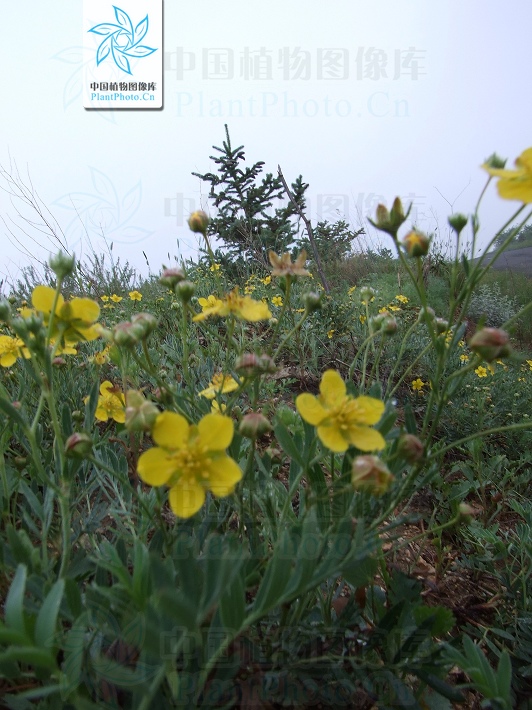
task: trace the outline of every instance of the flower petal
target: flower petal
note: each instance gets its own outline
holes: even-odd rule
[[[218,414],[207,414],[202,418],[198,424],[198,428],[201,444],[209,451],[222,451],[226,449],[232,441],[234,432],[234,426],[233,422],[229,417]]]
[[[497,189],[500,196],[503,199],[518,200],[526,204],[532,203],[532,174],[524,176],[518,176],[508,179],[501,179],[497,184]]]
[[[188,518],[195,514],[202,506],[205,500],[205,490],[200,484],[189,481],[183,481],[179,479],[170,490],[169,495],[169,502],[172,509],[176,516],[183,518]]]
[[[320,393],[325,406],[331,408],[337,405],[346,395],[346,386],[339,373],[335,370],[329,369],[323,373],[320,385]]]
[[[71,309],[72,319],[78,320],[88,324],[94,323],[98,318],[100,314],[100,309],[98,304],[94,300],[87,298],[73,298],[70,303]]]
[[[47,286],[39,285],[34,288],[32,295],[32,303],[35,309],[45,314],[50,314],[52,309],[56,291],[52,288]],[[57,305],[57,311],[61,308],[64,302],[64,300],[61,294],[59,294]]]
[[[326,425],[322,426],[317,426],[317,432],[319,437],[323,444],[333,452],[343,452],[347,450],[349,443],[342,434],[339,428],[333,425]]]
[[[243,474],[237,463],[231,457],[224,455],[214,457],[214,459],[209,469],[209,482],[208,487],[215,496],[222,497],[229,495],[233,492],[235,486],[241,479]]]
[[[250,322],[254,322],[271,318],[272,314],[267,304],[257,301],[245,296],[237,309],[235,309],[235,314],[239,317]]]
[[[186,419],[182,415],[172,412],[163,412],[157,418],[152,430],[152,436],[157,445],[167,449],[174,450],[182,448],[187,444],[189,433],[189,425]]]
[[[175,461],[165,450],[159,447],[154,447],[142,453],[138,460],[137,471],[140,478],[146,483],[152,486],[159,486],[165,484],[175,472]]]
[[[524,151],[521,154],[515,161],[516,166],[521,167],[527,171],[527,172],[532,173],[532,148],[529,148]]]
[[[377,423],[380,420],[385,409],[384,403],[380,400],[366,396],[358,396],[353,402],[356,407],[357,417],[358,421],[364,424],[372,425]]]
[[[349,434],[349,441],[361,451],[372,451],[384,449],[386,445],[385,441],[381,434],[377,430],[364,426],[350,427]]]
[[[297,410],[302,418],[308,423],[316,427],[327,415],[327,412],[315,396],[309,393],[305,393],[298,396],[295,402]]]

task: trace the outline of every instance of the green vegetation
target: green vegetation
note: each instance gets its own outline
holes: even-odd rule
[[[389,248],[356,256],[348,246],[357,235],[344,223],[315,225],[300,232],[306,185],[299,179],[291,185],[297,204],[276,208],[272,218],[265,208],[287,188],[270,175],[258,183],[262,163],[241,171],[242,148],[232,149],[228,134],[219,163],[221,179],[206,173],[221,211],[212,223],[201,213],[192,214],[189,225],[204,237],[205,250],[196,260],[163,270],[158,277],[142,278],[129,267],[94,256],[92,264],[80,264],[64,253],[52,258],[44,275],[28,268],[0,302],[0,598],[0,690],[3,706],[14,709],[179,708],[373,708],[530,707],[532,638],[531,394],[530,282],[490,271],[458,253],[446,260],[434,251],[427,236],[408,227],[408,213],[397,199],[390,211],[380,205],[373,224],[389,238]],[[459,236],[468,225],[474,246],[479,215],[450,221]],[[525,191],[515,231],[531,216]],[[508,232],[500,250],[514,238]]]

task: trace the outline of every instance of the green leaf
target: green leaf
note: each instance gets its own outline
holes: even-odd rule
[[[35,640],[37,645],[41,647],[50,648],[53,646],[55,638],[55,632],[58,614],[64,591],[65,583],[64,579],[59,579],[53,586],[45,599],[37,617],[35,628]]]
[[[290,549],[292,543],[287,531],[285,530],[275,547],[273,555],[268,564],[254,602],[253,609],[255,614],[267,611],[281,603],[282,595],[286,587],[292,572],[292,567],[293,555]]]
[[[245,615],[245,597],[244,576],[241,568],[234,576],[230,584],[225,590],[220,599],[219,610],[221,620],[225,628],[233,632],[237,632],[242,626]]]
[[[5,644],[6,646],[13,645],[29,645],[31,641],[26,634],[22,633],[18,630],[6,627],[0,621],[0,644]]]
[[[278,422],[274,428],[275,435],[282,448],[289,457],[297,462],[302,468],[304,464],[301,452],[295,444],[289,431],[282,423]]]
[[[0,664],[7,662],[15,662],[32,665],[38,668],[43,668],[52,671],[57,670],[56,662],[50,651],[33,647],[27,647],[15,646],[0,654]]]
[[[4,607],[4,617],[6,626],[19,632],[24,635],[26,634],[26,627],[25,623],[23,605],[27,574],[27,569],[25,565],[19,564],[7,595]]]
[[[500,657],[497,673],[498,695],[508,704],[508,708],[511,708],[511,691],[512,669],[510,657],[507,651],[503,651]]]

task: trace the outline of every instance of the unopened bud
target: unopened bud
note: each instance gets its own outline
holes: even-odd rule
[[[272,427],[270,423],[262,413],[258,412],[251,412],[245,415],[244,415],[239,425],[239,432],[241,435],[254,440],[262,436],[272,430]]]
[[[303,298],[305,307],[309,314],[321,309],[322,307],[322,294],[315,292],[307,292]]]
[[[418,257],[424,256],[428,253],[430,245],[430,238],[423,233],[416,230],[411,230],[404,238],[402,243],[409,257],[417,258]]]
[[[210,221],[208,215],[204,211],[200,210],[192,213],[189,218],[188,223],[189,227],[193,232],[198,233],[205,235]]]
[[[508,334],[504,330],[488,327],[482,329],[473,335],[469,342],[469,346],[471,350],[481,356],[485,361],[489,362],[509,355],[511,351]]]
[[[461,522],[470,523],[473,519],[476,513],[475,509],[466,503],[463,502],[458,505],[458,521]]]
[[[28,459],[27,457],[17,456],[14,458],[14,462],[15,466],[18,470],[22,470],[27,465]]]
[[[411,206],[405,215],[400,197],[396,197],[390,211],[382,204],[378,204],[376,211],[376,220],[374,221],[368,218],[368,220],[373,226],[381,231],[388,233],[395,241],[397,238],[397,233],[400,227],[406,220],[410,211]]]
[[[498,156],[495,152],[485,160],[484,165],[486,167],[497,169],[503,169],[505,166],[507,161]]]
[[[51,256],[48,262],[51,270],[55,273],[58,279],[62,280],[73,273],[75,265],[75,257],[67,254],[63,252],[59,252],[57,255]]]
[[[181,299],[183,303],[187,304],[195,293],[195,285],[191,282],[187,280],[183,280],[176,285],[175,290],[176,295]]]
[[[281,450],[275,447],[268,447],[265,452],[271,459],[272,463],[278,464],[282,463],[283,457]]]
[[[65,454],[70,457],[84,457],[91,453],[93,445],[91,437],[85,433],[74,433],[66,439],[65,448]]]
[[[370,303],[375,297],[377,293],[377,291],[371,287],[367,286],[362,286],[359,292],[359,296],[362,304],[366,305]]]
[[[131,322],[135,329],[135,333],[139,334],[140,339],[145,339],[150,333],[154,331],[158,324],[158,321],[156,317],[149,313],[142,312],[132,315]]]
[[[53,366],[60,367],[64,366],[67,364],[65,359],[60,356],[58,356],[53,358],[52,363]]]
[[[139,431],[150,431],[157,417],[160,413],[156,405],[145,398],[140,391],[133,390],[127,390],[126,395],[125,426],[129,432]]]
[[[72,413],[72,420],[79,423],[83,421],[84,421],[85,416],[83,412],[79,410],[74,410]]]
[[[159,283],[164,286],[174,290],[176,285],[182,281],[186,278],[184,273],[182,269],[178,268],[164,268],[161,275],[159,279]]]
[[[378,496],[384,494],[388,489],[394,479],[393,475],[379,458],[373,455],[363,455],[355,458],[352,465],[351,481],[353,486],[356,490],[360,490],[368,492]]]
[[[442,334],[447,332],[449,328],[449,322],[441,317],[436,317],[433,321],[437,334]]]
[[[399,438],[397,451],[407,462],[412,464],[418,462],[423,458],[424,448],[423,443],[415,435],[406,433]]]
[[[121,322],[114,326],[112,333],[112,340],[114,344],[124,347],[131,347],[137,344],[141,338],[139,336],[138,329],[134,328],[131,322]]]
[[[452,229],[459,235],[466,225],[468,221],[468,217],[460,213],[456,213],[448,217],[448,222]]]
[[[435,311],[430,307],[422,307],[419,312],[418,321],[418,322],[422,322],[425,321],[426,317],[431,321],[435,319]]]

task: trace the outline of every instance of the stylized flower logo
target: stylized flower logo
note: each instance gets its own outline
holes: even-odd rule
[[[102,23],[94,26],[89,31],[105,38],[98,47],[96,57],[97,67],[110,55],[118,68],[131,75],[129,58],[140,58],[147,57],[157,49],[139,44],[148,32],[148,14],[135,28],[127,13],[117,7],[113,6],[118,24]]]

